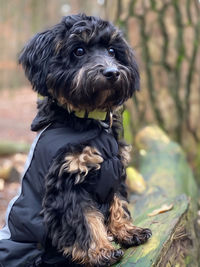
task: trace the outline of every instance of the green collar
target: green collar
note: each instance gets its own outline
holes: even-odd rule
[[[112,113],[108,111],[95,110],[90,112],[88,112],[84,110],[78,111],[75,110],[71,112],[75,113],[73,114],[79,118],[86,118],[102,121],[102,122],[107,120],[109,123],[109,124],[111,128],[112,122]],[[38,98],[39,100],[43,100],[45,97],[39,94],[38,93]]]
[[[82,118],[88,118],[98,120],[105,121],[107,117],[108,114],[109,113],[105,111],[95,110],[90,112],[84,111],[75,111],[74,113],[77,117]]]
[[[90,112],[84,111],[74,111],[74,115],[80,118],[91,119],[98,120],[103,126],[107,128],[111,128],[112,126],[113,119],[112,116],[112,112],[108,111],[105,111],[95,110]]]

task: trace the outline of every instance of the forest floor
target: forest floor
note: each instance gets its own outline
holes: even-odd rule
[[[36,113],[36,103],[37,95],[28,87],[25,88],[23,88],[12,90],[1,90],[0,93],[1,94],[0,101],[0,142],[3,142],[5,140],[19,142],[25,142],[31,144],[36,134],[30,131],[30,125]],[[19,188],[19,184],[18,180],[10,182],[7,182],[0,178],[0,229],[4,224],[4,219],[7,206],[9,202],[17,193]],[[19,171],[21,172],[26,159],[26,155],[18,155],[20,154],[10,157],[0,157],[0,168],[7,164],[11,164],[15,162]]]

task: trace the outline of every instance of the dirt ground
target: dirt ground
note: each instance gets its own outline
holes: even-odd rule
[[[20,89],[10,90],[6,90],[0,91],[0,141],[5,140],[10,140],[19,142],[20,141],[25,141],[31,143],[35,135],[36,134],[30,131],[30,126],[31,122],[35,115],[36,111],[36,100],[37,96],[35,92],[34,92],[29,88],[22,88]]]
[[[29,87],[12,90],[1,90],[0,93],[0,142],[4,142],[4,140],[19,142],[26,142],[31,144],[36,134],[30,131],[30,125],[36,113],[36,102],[37,96]],[[10,200],[17,194],[19,187],[19,183],[15,181],[16,182],[5,182],[0,176],[0,229],[4,224],[4,219],[7,206]],[[0,157],[0,167],[7,162],[12,162],[14,158],[6,157]],[[26,159],[26,155],[20,156],[21,160],[19,166],[20,172],[23,168],[24,162]]]

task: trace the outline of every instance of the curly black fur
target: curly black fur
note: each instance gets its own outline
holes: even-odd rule
[[[33,88],[43,96],[52,96],[55,98],[63,97],[74,106],[80,108],[86,108],[90,110],[98,108],[110,108],[121,104],[132,95],[134,91],[139,89],[139,77],[138,68],[131,49],[123,38],[121,33],[108,21],[104,21],[98,18],[82,14],[72,16],[64,17],[61,22],[50,29],[36,35],[24,48],[19,58],[19,62],[23,65],[26,74],[33,86]],[[116,67],[120,74],[119,78],[115,82],[111,82],[102,75],[103,70],[109,67]],[[75,52],[77,48],[82,48],[84,52],[83,56],[77,56]],[[109,54],[109,48],[114,49],[114,55]],[[109,94],[103,102],[105,94]]]
[[[77,118],[74,113],[75,110],[91,111],[95,109],[114,112],[112,128],[105,130],[113,135],[120,146],[127,145],[119,142],[121,123],[120,116],[115,111],[118,106],[124,103],[139,87],[139,76],[138,67],[131,49],[118,30],[109,22],[96,17],[80,14],[64,17],[60,23],[45,31],[34,36],[21,52],[19,59],[34,90],[45,97],[38,105],[38,113],[32,124],[32,130],[38,131],[48,124],[57,121],[64,123],[78,131],[96,128],[101,132],[103,126],[98,120]],[[90,188],[90,184],[98,179],[97,171],[92,170],[83,183],[74,184],[74,173],[65,172],[59,175],[60,169],[64,162],[66,155],[81,152],[87,144],[76,145],[71,144],[60,151],[49,170],[46,179],[45,196],[43,202],[43,212],[44,220],[48,230],[48,236],[54,246],[60,251],[77,243],[82,251],[87,251],[93,242],[91,232],[85,214],[94,210],[100,211],[104,216],[106,225],[109,214],[109,209],[115,193],[125,199],[127,198],[125,182],[126,175],[124,166],[120,162],[120,155],[111,154],[117,166],[119,177],[106,203],[100,203]],[[107,266],[115,261],[106,258]],[[114,250],[110,255],[116,254]],[[102,257],[102,263],[106,259]]]
[[[88,249],[91,242],[90,232],[86,221],[83,212],[90,209],[94,209],[94,204],[89,195],[85,189],[79,185],[75,186],[73,177],[70,178],[68,173],[64,173],[60,178],[59,175],[60,167],[64,160],[64,158],[69,151],[77,151],[77,149],[81,149],[82,145],[80,148],[69,147],[62,151],[56,159],[50,169],[47,177],[46,178],[46,192],[43,204],[44,209],[43,212],[44,216],[44,220],[48,228],[49,235],[52,241],[53,246],[57,247],[60,250],[65,247],[69,247],[73,245],[76,240],[82,249]]]

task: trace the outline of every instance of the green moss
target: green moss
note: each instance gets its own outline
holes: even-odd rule
[[[133,142],[133,137],[131,128],[130,124],[131,126],[131,118],[130,114],[126,109],[123,113],[123,121],[124,133],[124,137],[125,141],[129,144],[132,144]]]
[[[195,160],[195,175],[196,173],[195,177],[196,175],[196,179],[198,183],[199,185],[200,183],[200,143],[198,143],[197,148],[197,152]]]

